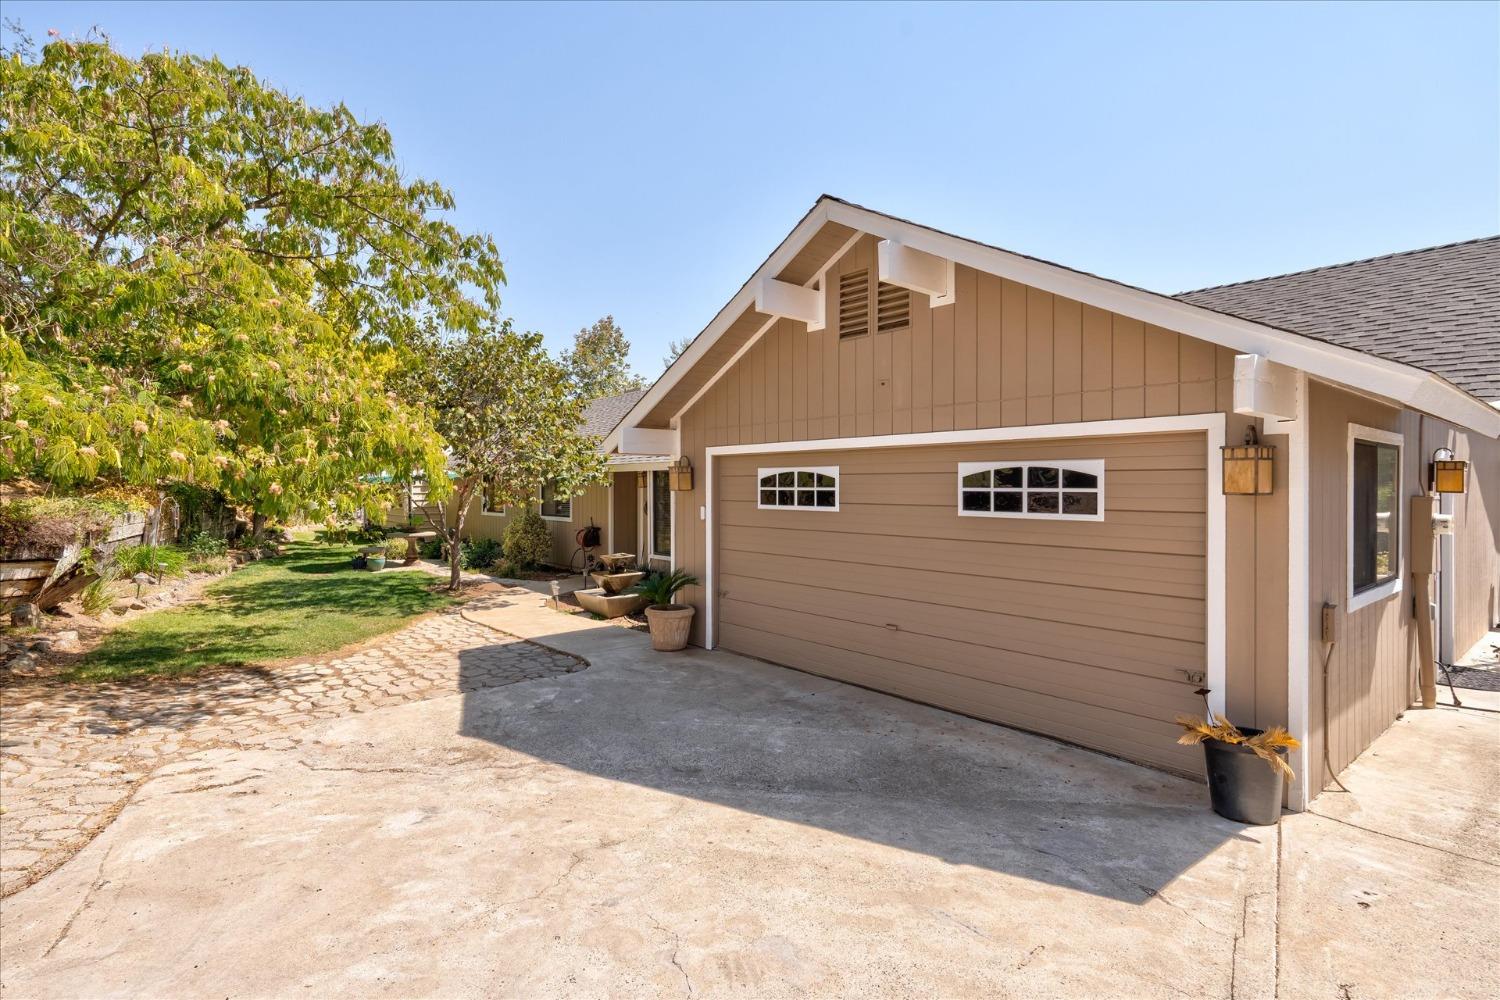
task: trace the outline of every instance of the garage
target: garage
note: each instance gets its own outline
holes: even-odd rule
[[[1187,774],[1200,773],[1198,754],[1176,745],[1175,714],[1203,711],[1197,694],[1207,671],[1207,447],[1203,431],[1098,437],[791,451],[728,448],[713,460],[715,644],[730,650]]]

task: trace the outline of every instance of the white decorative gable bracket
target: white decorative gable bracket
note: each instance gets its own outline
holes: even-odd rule
[[[806,324],[809,332],[821,330],[826,326],[826,297],[823,290],[804,287],[768,277],[761,277],[756,285],[755,306],[756,311],[768,315],[796,320]]]
[[[877,249],[879,281],[929,295],[931,307],[935,308],[952,304],[955,300],[955,265],[953,261],[910,247],[891,239],[879,241]]]
[[[1234,409],[1236,413],[1266,418],[1294,420],[1299,416],[1298,382],[1296,369],[1271,361],[1261,354],[1240,354],[1235,357],[1233,388]]]

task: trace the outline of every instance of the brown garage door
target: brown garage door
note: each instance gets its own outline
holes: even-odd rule
[[[1051,441],[720,457],[715,462],[718,646],[1186,773],[1200,773],[1201,752],[1175,745],[1174,715],[1203,708],[1188,674],[1205,671],[1205,440],[1201,432]],[[968,462],[1005,469],[1071,462],[1081,468],[1103,460],[1103,520],[959,516],[959,464]],[[828,482],[805,475],[763,499],[791,507],[761,506],[761,470],[814,470],[838,467],[837,509],[816,490]],[[970,505],[1011,507],[1031,502],[1001,487],[1002,497],[972,497]],[[1038,509],[1063,502],[1039,489]],[[1008,488],[1014,472],[988,483]],[[1087,495],[1067,499],[1086,511]],[[1039,471],[1036,486],[1051,481]]]

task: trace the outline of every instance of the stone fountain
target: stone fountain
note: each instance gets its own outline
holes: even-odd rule
[[[595,557],[603,565],[605,572],[595,571],[592,575],[601,586],[575,591],[574,595],[584,609],[605,618],[614,618],[638,612],[647,605],[645,598],[638,594],[627,592],[645,576],[644,572],[633,569],[635,558],[634,553],[610,553]]]

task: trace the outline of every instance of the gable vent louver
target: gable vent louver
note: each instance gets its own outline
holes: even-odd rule
[[[839,276],[839,334],[840,338],[862,335],[868,332],[869,320],[868,270],[861,270]]]
[[[882,333],[905,329],[910,326],[911,312],[911,292],[906,288],[881,282],[878,286],[877,295],[877,331]]]

